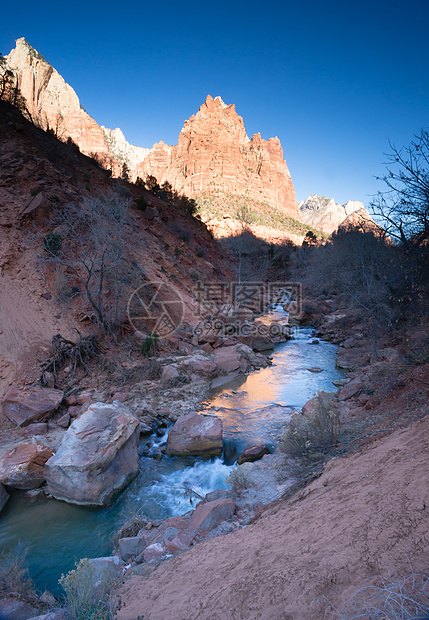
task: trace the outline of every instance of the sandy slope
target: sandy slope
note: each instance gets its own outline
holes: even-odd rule
[[[54,311],[58,312],[52,302],[44,299],[35,291],[30,290],[35,286],[34,278],[32,283],[24,278],[14,278],[5,271],[0,277],[0,398],[12,383],[15,377],[22,377],[27,363],[30,359],[34,362],[35,354],[42,358],[46,356],[51,343],[52,336],[61,330],[67,335],[64,324],[54,316]],[[41,347],[47,347],[45,354],[40,356]],[[41,371],[37,365],[38,375]]]
[[[316,599],[325,597],[338,606],[375,575],[407,575],[410,571],[407,555],[415,569],[428,568],[429,558],[429,416],[403,430],[399,430],[365,447],[361,453],[330,461],[321,477],[288,501],[279,503],[268,511],[255,523],[240,531],[197,546],[173,560],[164,563],[148,578],[134,576],[121,588],[120,595],[123,606],[117,617],[121,620],[134,620],[140,617],[153,620],[230,619],[264,619],[315,620],[331,616]]]

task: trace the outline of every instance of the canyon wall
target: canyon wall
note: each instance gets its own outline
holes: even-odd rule
[[[167,180],[179,192],[194,198],[228,195],[240,195],[257,202],[266,202],[272,207],[295,218],[300,219],[293,185],[280,142],[278,138],[262,139],[258,132],[249,140],[242,119],[237,113],[234,105],[226,105],[219,96],[213,99],[209,94],[197,113],[185,122],[179,136],[177,145],[171,147],[163,142],[155,144],[152,150],[136,168],[135,177],[139,176],[144,179],[148,174],[155,176],[160,184]]]

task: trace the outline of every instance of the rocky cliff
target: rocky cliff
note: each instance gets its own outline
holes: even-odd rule
[[[242,119],[237,113],[234,105],[226,105],[219,96],[213,99],[209,94],[197,113],[185,122],[176,146],[169,146],[162,142],[155,144],[151,152],[136,169],[135,176],[145,178],[147,174],[154,175],[160,183],[168,180],[177,191],[195,198],[204,197],[216,197],[226,195],[240,195],[256,202],[265,202],[272,207],[295,218],[300,219],[293,185],[280,142],[278,138],[262,139],[258,132],[249,140]]]
[[[95,120],[86,113],[73,89],[61,76],[25,39],[17,39],[16,46],[6,58],[7,66],[14,74],[15,83],[25,98],[28,111],[33,121],[43,129],[50,129],[61,139],[71,138],[85,155],[94,155],[106,166],[111,167],[114,175],[121,175],[124,162],[133,180],[139,177],[145,179],[148,174],[155,176],[160,184],[168,180],[176,191],[195,198],[221,198],[227,196],[241,196],[252,203],[262,204],[294,218],[300,219],[294,188],[279,139],[274,137],[264,141],[258,132],[251,139],[247,136],[242,118],[237,114],[234,105],[226,105],[219,96],[213,99],[210,95],[196,114],[186,121],[175,146],[170,146],[161,141],[149,149],[129,144],[119,128],[112,130],[98,125]]]
[[[70,138],[75,142],[83,153],[89,155],[96,155],[100,161],[111,164],[114,158],[109,144],[102,129],[80,104],[78,96],[73,89],[62,77],[23,37],[16,41],[16,46],[6,58],[7,68],[13,72],[16,83],[21,93],[25,97],[27,109],[34,123],[45,130],[50,129],[62,140]],[[119,163],[114,161],[113,166],[119,170]]]
[[[312,227],[321,230],[326,233],[331,234],[348,218],[354,213],[358,212],[367,219],[372,221],[362,202],[356,201],[349,201],[343,205],[338,205],[331,197],[331,199],[314,195],[310,195],[305,201],[301,201],[298,205],[302,221]]]

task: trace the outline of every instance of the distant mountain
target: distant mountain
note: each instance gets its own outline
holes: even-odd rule
[[[322,197],[315,195],[310,195],[307,200],[299,202],[298,205],[302,221],[312,227],[329,234],[333,233],[345,220],[354,214],[360,214],[360,217],[372,222],[372,220],[368,212],[364,207],[363,203],[358,201],[349,201],[343,205],[338,204],[331,198]],[[353,221],[357,221],[356,216]]]

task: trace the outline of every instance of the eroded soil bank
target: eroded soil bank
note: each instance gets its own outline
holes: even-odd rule
[[[359,593],[360,589],[379,582],[380,577],[396,579],[420,570],[427,571],[429,560],[429,451],[427,438],[429,430],[428,401],[429,365],[410,360],[411,342],[406,334],[380,339],[377,359],[372,359],[370,342],[356,328],[354,341],[348,340],[343,326],[331,328],[322,327],[320,334],[341,345],[337,364],[349,371],[349,382],[337,393],[335,400],[342,422],[350,431],[344,442],[337,445],[319,477],[291,497],[290,492],[263,510],[261,517],[242,529],[195,546],[178,557],[162,562],[153,573],[145,577],[136,575],[126,580],[119,590],[117,620],[151,619],[204,620],[222,618],[234,620],[262,619],[315,620],[332,617],[350,617],[340,615],[351,596],[366,597],[366,591]]]
[[[180,620],[223,618],[234,619],[286,618],[296,620],[303,620],[324,618],[331,605],[340,606],[356,591],[377,575],[405,575],[410,573],[409,557],[415,569],[427,566],[429,555],[428,509],[429,501],[428,434],[429,417],[377,440],[363,448],[360,453],[329,461],[321,477],[289,500],[279,502],[264,513],[258,521],[241,530],[199,545],[171,561],[162,563],[149,578],[133,577],[119,591],[122,607],[116,616],[120,620],[134,620],[139,617],[161,620],[173,618]]]

